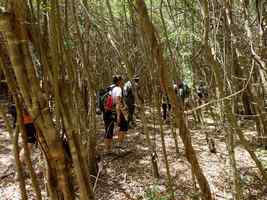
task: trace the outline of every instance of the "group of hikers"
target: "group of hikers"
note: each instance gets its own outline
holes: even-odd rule
[[[190,93],[190,89],[188,85],[183,81],[179,80],[175,81],[173,81],[173,88],[177,96],[177,97],[181,98],[182,103],[184,104],[186,99],[189,97]],[[169,114],[171,110],[171,105],[169,99],[169,98],[166,93],[164,94],[163,92],[162,97],[162,112],[163,120],[166,122],[168,122]]]
[[[99,110],[103,112],[103,116],[105,127],[105,137],[104,135],[105,151],[107,153],[112,153],[112,143],[114,132],[114,126],[116,121],[117,123],[118,129],[117,133],[118,137],[118,143],[115,147],[124,148],[127,146],[124,142],[124,139],[129,127],[132,128],[135,126],[135,121],[133,116],[135,109],[136,90],[139,81],[139,77],[135,77],[124,84],[124,80],[123,80],[122,76],[114,76],[112,83],[107,89],[103,90],[98,93],[98,106]]]
[[[136,100],[139,80],[139,76],[135,76],[131,79],[125,83],[122,76],[117,75],[113,77],[112,84],[105,89],[100,90],[97,94],[97,114],[103,114],[103,118],[105,126],[104,142],[105,146],[105,151],[107,154],[112,153],[113,149],[112,147],[115,124],[116,123],[117,127],[116,131],[118,136],[118,141],[115,146],[117,148],[124,149],[128,146],[125,141],[125,136],[129,128],[134,128],[136,124],[134,117],[134,114],[136,106]],[[33,145],[37,142],[36,135],[36,130],[34,126],[32,118],[25,107],[22,114],[22,122],[27,136],[27,140],[28,146],[31,149]],[[181,99],[183,103],[190,95],[190,87],[184,82],[180,80],[173,82],[173,88],[175,92]],[[162,116],[163,120],[167,122],[168,120],[171,107],[168,96],[162,91]],[[197,88],[196,93],[199,99],[207,98],[207,90],[204,82],[200,82],[199,86]],[[9,107],[9,112],[12,116],[13,120],[13,127],[15,128],[16,123],[17,119],[16,107],[14,104]],[[23,149],[20,154],[21,160],[23,163],[25,159]]]
[[[114,76],[112,84],[103,90],[99,91],[98,96],[98,114],[103,113],[103,118],[105,126],[105,134],[104,139],[105,147],[105,151],[107,154],[112,153],[112,144],[114,132],[115,123],[117,123],[118,128],[117,133],[118,137],[118,141],[115,147],[123,149],[127,147],[126,143],[124,140],[127,132],[129,128],[133,128],[135,125],[134,115],[137,92],[138,88],[139,78],[136,76],[132,79],[128,81],[124,84],[123,76]],[[178,95],[181,99],[184,104],[186,100],[190,95],[190,88],[184,81],[178,80],[173,82],[173,88],[177,96]],[[166,93],[162,92],[162,116],[164,121],[168,122],[171,105],[168,97]],[[199,99],[202,99],[207,96],[207,91],[204,82],[200,82],[199,86],[197,88],[196,93]]]

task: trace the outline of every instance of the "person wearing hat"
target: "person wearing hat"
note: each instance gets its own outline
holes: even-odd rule
[[[139,81],[139,77],[138,76],[134,76],[133,78],[125,83],[123,93],[124,91],[124,96],[125,102],[127,106],[128,112],[128,120],[129,128],[133,128],[135,125],[134,119],[133,117],[135,109],[135,105],[136,101],[135,94],[137,86]]]

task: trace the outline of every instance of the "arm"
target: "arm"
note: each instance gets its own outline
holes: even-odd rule
[[[122,106],[121,107],[122,97],[122,88],[117,87],[115,88],[114,88],[113,92],[114,98],[115,108],[117,116],[117,122],[119,122],[119,119]]]
[[[115,109],[116,107],[117,120],[118,124],[120,121],[120,114],[122,106],[121,104],[122,98],[121,96],[117,96],[115,99],[115,105],[116,103]]]

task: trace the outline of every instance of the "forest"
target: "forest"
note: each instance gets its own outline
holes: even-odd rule
[[[262,0],[0,0],[0,200],[211,200],[267,200],[267,22],[267,0]]]

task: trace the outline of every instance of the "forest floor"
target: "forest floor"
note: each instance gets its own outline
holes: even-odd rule
[[[103,124],[99,122],[98,144],[97,148],[101,156],[101,162],[104,168],[100,171],[98,180],[95,186],[96,200],[168,200],[168,193],[166,192],[167,176],[158,126],[154,126],[153,120],[151,118],[148,125],[152,140],[156,146],[158,157],[158,163],[160,178],[155,180],[152,175],[150,155],[142,128],[140,120],[137,120],[137,125],[135,129],[130,129],[127,136],[128,149],[119,152],[113,155],[102,155],[104,146],[103,141],[103,135],[104,133]],[[197,127],[190,125],[192,138],[193,145],[204,173],[207,178],[214,196],[216,200],[233,199],[231,195],[231,174],[227,150],[225,143],[226,133],[220,128],[215,126],[211,120],[206,119],[206,123],[205,127]],[[165,143],[167,148],[169,165],[174,187],[176,200],[181,200],[198,199],[199,194],[199,190],[195,188],[192,179],[190,164],[186,159],[184,155],[184,149],[181,140],[178,140],[179,144],[179,154],[176,153],[175,144],[171,132],[170,125],[164,124]],[[12,145],[8,135],[3,126],[3,123],[0,118],[0,200],[19,200],[20,198],[18,183],[14,180],[15,172],[12,150]],[[253,161],[245,150],[237,144],[236,151],[236,158],[242,181],[242,187],[244,194],[246,200],[267,200],[267,185],[263,183]],[[243,131],[249,139],[256,135],[254,123],[248,120],[242,122]],[[206,140],[206,133],[214,138],[216,147],[217,153],[210,153]],[[267,169],[267,151],[262,148],[255,148],[256,153]],[[27,188],[30,192],[29,199],[35,199],[31,187],[29,178],[27,181]],[[33,159],[38,166],[38,149],[34,149]],[[40,188],[44,189],[43,183]],[[116,142],[116,135],[113,142]]]

